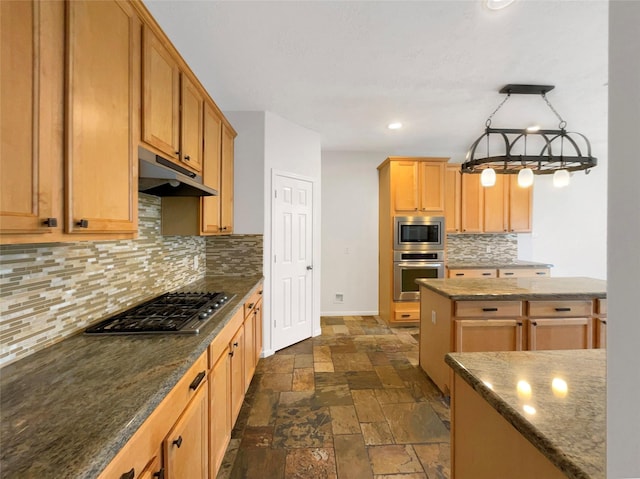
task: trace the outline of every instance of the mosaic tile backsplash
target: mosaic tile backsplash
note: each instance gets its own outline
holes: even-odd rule
[[[239,235],[211,237],[207,238],[206,254],[207,262],[207,275],[213,275],[220,274],[236,276],[263,274],[263,235],[257,234],[251,235]]]
[[[134,240],[123,240],[25,245],[0,245],[0,365],[10,363],[82,330],[89,324],[144,300],[183,286],[204,277],[206,270],[205,238],[186,236],[161,236],[160,231],[160,198],[143,194],[139,194],[139,237]],[[199,258],[194,269],[194,257]]]
[[[518,260],[518,245],[517,234],[448,234],[447,239],[446,253],[448,262],[453,262],[472,261],[477,260],[488,261],[495,260],[499,262],[506,262]]]

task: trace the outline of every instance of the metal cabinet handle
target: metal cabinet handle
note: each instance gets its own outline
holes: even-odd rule
[[[47,218],[47,219],[43,221],[43,224],[50,228],[53,227],[57,227],[58,225],[57,218]]]
[[[486,273],[482,273],[483,276],[489,276],[493,273],[484,272]],[[514,273],[509,273],[512,274]]]
[[[159,479],[164,479],[165,475],[164,474],[164,468],[161,468],[161,469],[153,474],[153,477]]]
[[[187,155],[184,157],[185,161],[190,161],[190,157],[191,156]]]
[[[172,444],[176,445],[179,449],[180,448],[183,441],[182,436],[179,436],[177,439],[172,442]]]
[[[456,273],[455,276],[464,276],[464,273]]]
[[[233,345],[234,347],[238,347],[239,345],[239,343],[238,342],[234,342]]]
[[[257,293],[261,295],[263,294],[263,290],[261,290]]]
[[[505,272],[504,275],[507,276],[514,275],[514,273],[512,272]]]
[[[309,265],[305,268],[308,270],[312,270],[313,268],[313,266]]]
[[[601,323],[603,323],[605,326],[607,323],[608,322],[604,319],[600,319]]]
[[[75,224],[81,228],[88,228],[88,220],[84,219],[81,219]]]
[[[190,389],[195,390],[196,390],[199,385],[205,377],[206,376],[206,372],[204,371],[199,372],[197,375],[191,383],[189,387]]]
[[[120,479],[134,479],[135,475],[135,470],[133,467],[130,471],[126,472],[121,475]]]
[[[175,151],[175,155],[180,155],[180,151]]]
[[[546,275],[546,272],[536,272],[536,275]]]
[[[531,325],[533,326],[537,326],[537,322],[535,321],[531,321]]]
[[[523,325],[523,322],[521,321],[517,321],[516,324],[519,328],[520,327]]]
[[[252,309],[254,307],[254,303],[250,303],[247,305],[248,309]]]
[[[555,308],[555,311],[560,312],[570,312],[571,310],[571,308],[569,307],[559,307]]]
[[[228,353],[230,357],[233,357],[234,355],[234,351],[231,351]]]
[[[482,308],[482,311],[485,312],[497,312],[498,310],[498,308]]]
[[[401,317],[406,318],[408,318],[412,315],[408,314],[402,314]]]

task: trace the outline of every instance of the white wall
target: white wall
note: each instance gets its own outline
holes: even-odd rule
[[[640,2],[611,1],[609,5],[609,66],[609,156],[610,160],[609,179],[608,301],[609,305],[607,372],[607,477],[611,479],[628,478],[640,478],[640,358],[638,347],[640,340],[640,319],[638,295],[640,290],[640,188],[638,183],[640,176],[640,162],[638,158],[638,146],[640,130],[640,40]]]
[[[252,112],[245,112],[231,111],[224,114],[238,132],[234,147],[234,234],[262,234],[264,230],[264,168],[265,126],[265,112],[256,111]]]
[[[321,315],[378,315],[378,182],[377,166],[385,160],[386,155],[379,153],[322,151],[322,256]],[[335,300],[335,293],[343,293],[344,302],[338,304]]]
[[[314,231],[313,244],[313,295],[315,300],[312,308],[313,312],[313,335],[321,334],[320,321],[320,314],[321,242],[321,160],[320,135],[267,111],[265,117],[265,145],[264,154],[265,162],[264,189],[265,193],[264,202],[264,248],[265,254],[264,271],[266,291],[271,292],[271,254],[271,229],[272,221],[271,184],[273,171],[291,173],[308,178],[313,181],[313,227]],[[274,352],[270,328],[265,327],[265,354],[268,355]],[[264,299],[264,311],[271,311],[270,293]],[[265,325],[271,324],[269,319],[265,319]]]

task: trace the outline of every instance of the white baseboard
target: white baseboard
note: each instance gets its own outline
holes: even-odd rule
[[[329,312],[321,312],[321,316],[325,316],[329,317],[334,316],[374,316],[378,315],[378,311],[331,311]]]

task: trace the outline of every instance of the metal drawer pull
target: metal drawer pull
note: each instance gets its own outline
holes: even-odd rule
[[[484,272],[486,273],[482,273],[483,276],[491,276],[492,273]]]
[[[531,321],[532,326],[537,326],[537,322],[535,321]]]
[[[159,471],[154,473],[153,476],[155,478],[160,479],[164,479],[165,475],[164,474],[164,468],[161,468]]]
[[[518,321],[516,322],[517,326],[521,327],[523,324],[523,322],[522,321]]]
[[[567,312],[571,311],[571,308],[569,307],[559,307],[555,308],[555,311],[560,312]]]
[[[239,343],[238,342],[234,342],[233,345],[233,347],[238,347],[239,345]]]
[[[57,218],[47,218],[47,219],[43,221],[43,224],[48,227],[57,227],[58,225]]]
[[[135,475],[135,470],[133,467],[131,470],[127,472],[122,474],[120,479],[134,479]]]
[[[180,448],[183,441],[182,436],[179,436],[175,441],[174,439],[173,444]]]
[[[78,227],[83,228],[88,228],[88,220],[84,219],[80,219],[76,224]]]
[[[406,318],[408,318],[412,315],[408,314],[402,314],[401,317]]]
[[[505,272],[504,275],[507,276],[514,275],[514,273],[512,272]]]
[[[536,275],[546,275],[546,272],[536,272]]]
[[[599,320],[605,325],[607,324],[607,321],[603,319]]]
[[[254,303],[250,303],[247,305],[248,309],[252,309],[254,307]]]
[[[498,308],[482,308],[482,311],[485,312],[497,312],[498,310]]]
[[[191,383],[189,387],[190,389],[195,390],[196,390],[199,385],[205,377],[206,376],[206,372],[204,371],[199,372],[197,375]]]
[[[464,273],[457,273],[454,275],[459,276],[464,276]]]

